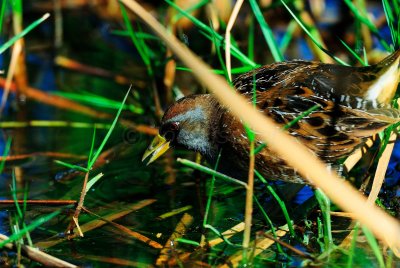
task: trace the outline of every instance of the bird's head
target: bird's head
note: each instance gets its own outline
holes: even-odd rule
[[[213,127],[215,123],[218,104],[212,96],[207,94],[195,95],[182,98],[168,108],[163,117],[159,128],[159,132],[145,152],[143,156],[142,161],[151,156],[148,162],[148,164],[154,161],[167,151],[171,147],[181,147],[198,152],[204,155],[209,155],[214,153],[215,149],[214,147],[212,133],[214,133]]]

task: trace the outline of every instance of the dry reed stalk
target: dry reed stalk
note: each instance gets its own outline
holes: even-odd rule
[[[28,205],[50,206],[57,206],[70,205],[74,205],[77,203],[76,200],[0,200],[0,205],[14,205],[15,203],[22,204],[26,203]]]
[[[290,165],[297,169],[300,174],[313,185],[320,188],[327,194],[329,198],[344,210],[353,213],[358,220],[369,228],[378,238],[382,239],[384,243],[393,249],[400,249],[400,226],[399,222],[381,209],[375,206],[371,206],[366,203],[366,198],[349,184],[341,179],[335,174],[328,171],[325,165],[304,146],[288,134],[281,131],[279,127],[269,118],[264,116],[257,111],[248,103],[246,99],[232,90],[223,78],[212,73],[211,69],[173,36],[169,35],[162,25],[149,13],[136,2],[132,0],[120,0],[148,25],[156,34],[162,38],[171,49],[181,60],[185,65],[193,70],[193,74],[219,99],[221,103],[228,107],[234,115],[242,119],[249,124],[249,125],[271,149],[280,155]]]
[[[84,179],[84,181],[82,187],[80,198],[74,214],[66,231],[67,236],[68,235],[72,234],[73,236],[74,227],[78,227],[77,228],[79,235],[79,236],[83,237],[83,233],[79,225],[78,219],[83,206],[84,200],[87,192],[86,188],[89,177],[89,172],[86,172]]]
[[[264,239],[259,239],[252,242],[252,246],[250,246],[256,248],[252,254],[253,258],[254,257],[260,254],[268,248],[275,243],[275,241],[269,238],[262,238]],[[224,268],[233,267],[237,267],[242,261],[242,255],[243,257],[242,251],[238,251],[229,258],[226,262],[227,263],[218,267]],[[285,236],[288,232],[281,230],[277,230],[276,233],[277,237],[281,237]]]
[[[94,215],[100,219],[112,225],[119,230],[140,241],[154,248],[159,249],[163,248],[163,246],[157,242],[141,234],[126,227],[122,225],[109,220],[105,219],[98,215],[83,207],[82,210],[83,210],[88,213]]]
[[[26,97],[48,105],[63,109],[80,113],[92,117],[102,119],[111,119],[114,115],[102,112],[80,104],[62,97],[49,94],[38,89],[30,87],[27,87],[23,90]],[[120,119],[121,124],[138,132],[143,133],[150,135],[157,135],[158,131],[156,128],[145,125],[138,125],[131,121],[124,119]],[[6,82],[5,79],[0,77],[0,86],[5,85]],[[17,90],[18,86],[14,83],[11,83],[11,89]]]
[[[43,252],[38,249],[29,246],[23,245],[21,245],[21,248],[22,254],[31,260],[40,263],[45,266],[48,267],[59,267],[72,268],[76,268],[79,267],[75,265],[67,262],[55,257]],[[3,247],[9,250],[16,251],[17,247],[12,243],[8,243]],[[10,238],[2,234],[0,234],[0,241],[4,241]]]
[[[348,172],[349,171],[357,164],[357,163],[367,151],[373,144],[373,138],[369,138],[362,147],[357,149],[349,156],[347,158],[344,162],[343,164]]]
[[[19,57],[19,56],[22,51],[22,43],[17,41],[14,46],[13,48],[10,62],[4,89],[1,100],[0,109],[0,117],[7,101],[10,90],[12,84],[12,80],[14,76],[15,72],[17,68],[17,64]]]
[[[232,80],[231,73],[231,56],[230,52],[231,48],[231,31],[235,22],[241,7],[244,1],[245,0],[237,0],[233,9],[226,28],[225,37],[225,44],[226,42],[225,49],[225,56],[226,68],[228,75],[229,79]]]
[[[376,170],[371,191],[368,197],[368,203],[372,205],[373,204],[374,204],[377,198],[384,181],[385,177],[385,174],[389,164],[390,158],[394,148],[395,142],[397,138],[397,134],[395,133],[391,133],[388,144],[387,145],[379,160]]]
[[[254,168],[255,164],[254,145],[254,141],[251,141],[250,148],[251,148],[249,154],[250,154],[249,159],[248,181],[246,191],[245,214],[245,227],[243,235],[243,240],[242,244],[243,248],[243,256],[244,260],[247,260],[247,253],[248,253],[251,236],[252,215],[253,211],[253,201],[254,179]]]
[[[121,75],[117,75],[107,70],[97,67],[90,66],[71,59],[63,56],[57,56],[55,59],[55,64],[66,69],[69,69],[75,71],[81,72],[86,74],[98,76],[106,78],[110,78],[114,80],[117,84],[127,85],[131,83],[130,79]]]
[[[327,47],[324,42],[318,30],[312,17],[309,13],[303,6],[305,3],[300,1],[296,1],[295,4],[298,8],[300,10],[301,10],[299,15],[301,19],[307,26],[314,37],[322,46],[322,47],[326,48]],[[323,62],[328,63],[334,63],[333,59],[329,56],[316,45],[308,36],[309,35],[304,34],[308,43],[309,43],[310,47],[315,55]]]
[[[164,248],[160,251],[159,257],[157,258],[156,263],[157,266],[161,266],[168,262],[170,258],[170,253],[171,249],[175,243],[174,240],[183,236],[187,230],[188,227],[192,224],[194,219],[193,218],[190,214],[185,213],[177,225],[174,231],[171,235],[170,237],[165,244]]]
[[[86,260],[90,260],[98,262],[108,263],[112,265],[113,266],[108,266],[111,267],[116,267],[114,265],[124,267],[146,267],[150,268],[155,267],[152,265],[147,263],[143,263],[125,259],[123,259],[115,257],[109,257],[93,255],[82,254],[77,256],[78,258]]]
[[[18,155],[0,156],[0,161],[14,161],[23,160],[39,156],[51,157],[56,158],[63,158],[82,159],[87,159],[87,156],[83,156],[79,155],[65,153],[53,152],[33,152],[35,153],[31,153]]]
[[[243,231],[245,227],[245,223],[244,222],[240,222],[240,223],[225,231],[222,234],[224,238],[228,239],[234,235],[235,235]],[[216,238],[208,242],[208,243],[210,246],[211,247],[215,246],[225,241],[221,238]]]
[[[157,201],[154,199],[146,199],[133,204],[127,205],[121,210],[115,213],[111,213],[107,215],[102,217],[102,219],[97,219],[81,225],[81,229],[82,233],[85,233],[98,228],[108,223],[103,220],[105,219],[109,221],[113,221],[117,219],[121,218],[131,213],[149,205]],[[62,238],[54,240],[48,241],[44,241],[36,243],[35,246],[41,248],[48,248],[54,246],[67,240],[67,238]],[[76,229],[73,234],[68,238],[73,238],[77,237]]]

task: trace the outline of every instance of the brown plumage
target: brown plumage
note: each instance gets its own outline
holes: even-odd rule
[[[297,60],[270,64],[237,77],[233,83],[238,92],[251,101],[254,87],[256,91],[256,105],[259,110],[282,127],[315,105],[319,105],[319,108],[292,125],[287,131],[328,164],[334,166],[338,160],[347,156],[363,143],[367,137],[374,135],[390,125],[399,121],[400,112],[389,106],[397,88],[399,77],[399,65],[400,51],[397,51],[376,65],[365,67],[352,67]],[[237,178],[246,178],[249,159],[249,143],[242,122],[235,117],[212,96],[207,94],[184,97],[167,109],[161,123],[160,134],[168,146],[180,146],[200,152],[212,163],[221,151],[220,171]],[[303,179],[276,154],[266,147],[256,155],[256,169],[267,178],[305,184]],[[152,162],[168,148],[163,147],[162,153],[158,148],[162,145],[153,142],[145,156],[153,154]],[[262,144],[258,139],[256,145]]]

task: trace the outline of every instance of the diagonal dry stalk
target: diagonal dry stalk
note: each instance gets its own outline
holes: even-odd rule
[[[39,250],[36,248],[31,247],[26,245],[21,245],[22,254],[31,260],[40,263],[45,266],[48,267],[58,267],[73,268],[77,268],[78,266],[57,258]],[[15,251],[17,250],[15,244],[11,243],[8,243],[3,247],[7,249]],[[10,238],[2,234],[0,234],[0,241],[8,240]]]
[[[231,49],[231,34],[230,34],[237,17],[244,0],[238,0],[236,2],[226,28],[225,39],[226,44],[225,51],[225,55],[226,67],[229,79],[232,80],[231,73],[231,57],[230,53]]]
[[[327,171],[326,166],[304,146],[288,134],[281,131],[272,120],[262,115],[257,111],[241,96],[232,90],[223,78],[212,73],[211,69],[173,36],[171,36],[161,24],[149,13],[136,2],[132,0],[120,0],[148,25],[156,34],[160,36],[181,61],[187,66],[193,70],[193,74],[218,98],[221,103],[228,107],[234,115],[239,117],[249,124],[252,129],[257,132],[262,140],[268,144],[270,148],[286,160],[288,164],[296,168],[301,175],[316,187],[320,188],[338,205],[344,210],[348,212],[352,212],[358,220],[369,228],[378,238],[382,239],[385,244],[395,249],[400,248],[400,225],[398,221],[386,213],[378,207],[367,204],[366,198],[355,189],[348,183],[340,179],[337,175]]]
[[[379,160],[378,164],[373,181],[373,183],[371,191],[368,197],[368,203],[370,204],[374,204],[377,198],[383,183],[385,176],[386,171],[389,164],[390,159],[392,152],[394,148],[395,142],[397,138],[397,134],[395,133],[391,133],[389,140],[389,142]]]

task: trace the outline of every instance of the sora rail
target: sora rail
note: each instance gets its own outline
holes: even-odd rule
[[[233,83],[237,91],[251,101],[254,87],[256,91],[256,104],[259,111],[272,119],[282,128],[304,112],[318,104],[318,109],[316,109],[286,130],[322,160],[333,167],[337,167],[338,160],[349,155],[369,137],[381,131],[390,125],[400,121],[400,111],[390,107],[390,102],[394,96],[399,80],[399,69],[400,49],[377,64],[365,67],[353,67],[299,60],[274,63],[236,77]],[[210,163],[214,163],[220,151],[221,156],[218,170],[235,178],[245,179],[248,173],[249,153],[249,142],[242,121],[231,114],[229,108],[223,107],[211,94],[200,94],[182,98],[168,108],[162,118],[159,134],[153,141],[143,156],[143,160],[150,156],[149,164],[155,160],[171,147],[182,147],[201,153]],[[255,156],[255,167],[265,178],[297,183],[307,183],[304,179],[280,157],[266,147]],[[256,147],[262,141],[256,140]]]

